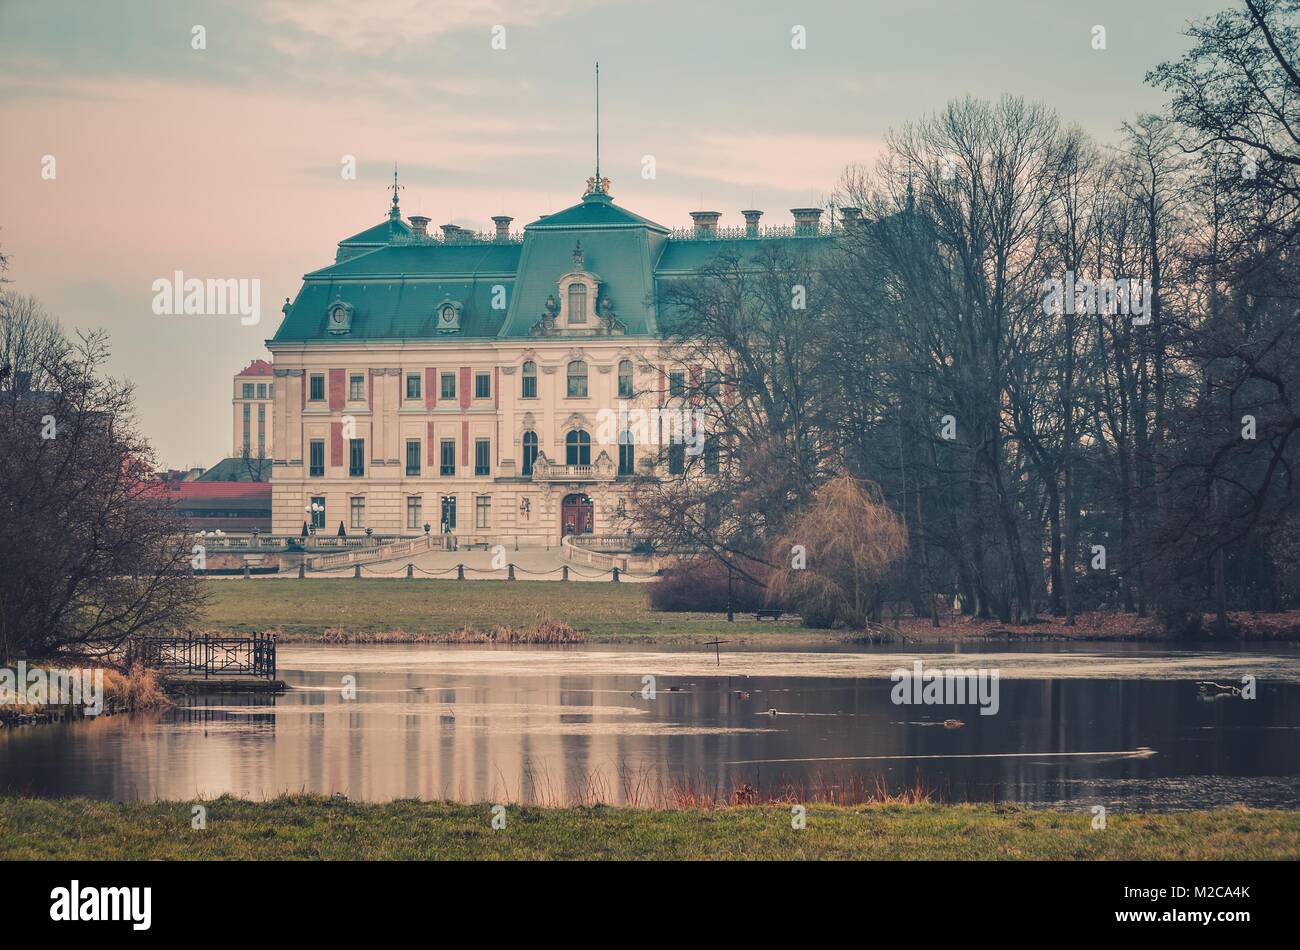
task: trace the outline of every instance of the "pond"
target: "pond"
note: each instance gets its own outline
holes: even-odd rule
[[[495,801],[662,803],[683,790],[724,795],[745,783],[763,792],[800,788],[926,789],[935,800],[1173,809],[1241,803],[1264,807],[1300,807],[1300,652],[1292,645],[1222,652],[1155,649],[1132,644],[1058,644],[1014,650],[1002,645],[940,649],[861,647],[778,650],[646,649],[642,647],[281,646],[279,668],[290,689],[281,696],[207,693],[165,712],[0,731],[0,791],[49,796],[186,800],[228,793],[257,799],[288,791],[309,791],[374,801],[407,798]],[[998,672],[996,712],[984,716],[976,705],[898,705],[892,672],[920,661],[926,670],[979,668]],[[1256,698],[1206,697],[1197,687],[1198,679],[1241,686],[1243,676],[1256,678]]]

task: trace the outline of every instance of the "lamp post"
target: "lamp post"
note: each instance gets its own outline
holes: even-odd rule
[[[733,570],[732,565],[728,561],[728,590],[727,613],[727,621],[730,623],[734,622],[734,614],[732,594],[733,584]]]

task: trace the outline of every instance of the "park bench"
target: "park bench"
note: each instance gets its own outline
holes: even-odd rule
[[[784,611],[780,609],[758,609],[755,614],[756,620],[762,620],[766,619],[779,620]]]

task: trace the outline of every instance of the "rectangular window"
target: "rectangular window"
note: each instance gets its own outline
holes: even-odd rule
[[[490,474],[490,439],[476,439],[475,446],[475,465],[474,474],[477,476],[484,476]]]
[[[266,408],[265,404],[258,404],[258,418],[259,424],[263,424],[265,422],[266,414]]]
[[[490,529],[491,525],[491,503],[490,496],[485,495],[476,497],[475,510],[475,523],[476,529]]]
[[[674,475],[679,475],[684,473],[685,467],[685,445],[682,443],[672,443],[669,447],[669,474]]]
[[[522,379],[522,398],[527,399],[533,399],[537,398],[537,378],[535,373],[529,374],[526,369]]]
[[[348,397],[350,401],[365,401],[365,380],[363,375],[351,375],[349,379],[349,395]]]
[[[709,474],[717,474],[720,470],[720,451],[719,444],[715,436],[706,439],[703,455],[703,467],[705,472]]]
[[[422,508],[422,496],[408,496],[406,501],[407,521],[407,528],[413,530],[421,530],[423,521]]]
[[[323,440],[311,440],[309,450],[309,477],[323,477],[325,466],[325,444]]]
[[[349,449],[349,476],[357,477],[364,476],[365,472],[364,457],[364,449],[365,443],[363,439],[351,439]]]
[[[254,384],[250,383],[244,383],[242,386],[242,392],[243,398],[248,399],[254,398]]]
[[[683,372],[678,371],[669,373],[669,396],[681,396],[685,394],[685,376]]]
[[[456,399],[456,373],[442,373],[440,378],[441,380],[441,389],[440,398],[446,400]]]
[[[266,399],[266,386],[263,382],[262,384],[257,384],[257,399]]]
[[[325,397],[325,378],[323,374],[313,374],[310,378],[310,384],[309,401],[324,401]]]
[[[569,286],[568,303],[568,323],[573,324],[583,324],[587,322],[587,286],[580,283],[574,283]]]
[[[421,472],[421,442],[418,440],[406,440],[406,475],[411,476],[418,476]]]
[[[712,397],[718,396],[721,391],[721,376],[719,371],[715,369],[706,369],[704,375],[704,389],[706,394]]]
[[[475,398],[480,399],[486,399],[491,398],[491,378],[490,374],[484,373],[475,374]]]
[[[310,511],[311,509],[311,526],[319,530],[324,528],[326,523],[325,500],[325,496],[313,496],[311,499]]]
[[[355,496],[350,499],[350,527],[356,529],[363,529],[365,526],[364,522],[365,508],[365,499],[361,496]]]
[[[455,439],[443,439],[440,443],[440,476],[449,477],[454,477],[456,473],[455,448]]]
[[[421,393],[421,378],[419,374],[408,374],[406,377],[406,400],[418,400],[422,398]]]

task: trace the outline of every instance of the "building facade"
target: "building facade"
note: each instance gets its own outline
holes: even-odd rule
[[[272,457],[274,386],[273,366],[265,360],[255,359],[233,378],[233,431],[231,456],[237,458],[263,459]]]
[[[320,532],[418,536],[426,530],[488,540],[555,543],[565,533],[622,533],[628,527],[633,484],[676,467],[681,447],[626,421],[680,411],[677,392],[700,371],[677,360],[665,339],[659,300],[667,282],[697,273],[725,244],[742,247],[761,240],[818,237],[820,209],[795,209],[796,227],[761,232],[756,211],[745,212],[746,229],[719,233],[717,212],[696,212],[694,229],[679,234],[614,204],[607,179],[592,178],[580,203],[526,225],[521,238],[510,233],[511,217],[495,216],[496,233],[481,236],[447,224],[431,235],[428,217],[401,218],[396,190],[387,221],[340,242],[334,264],[306,275],[269,347],[274,357],[272,430],[265,442],[272,455],[273,531],[295,535],[308,522]]]

